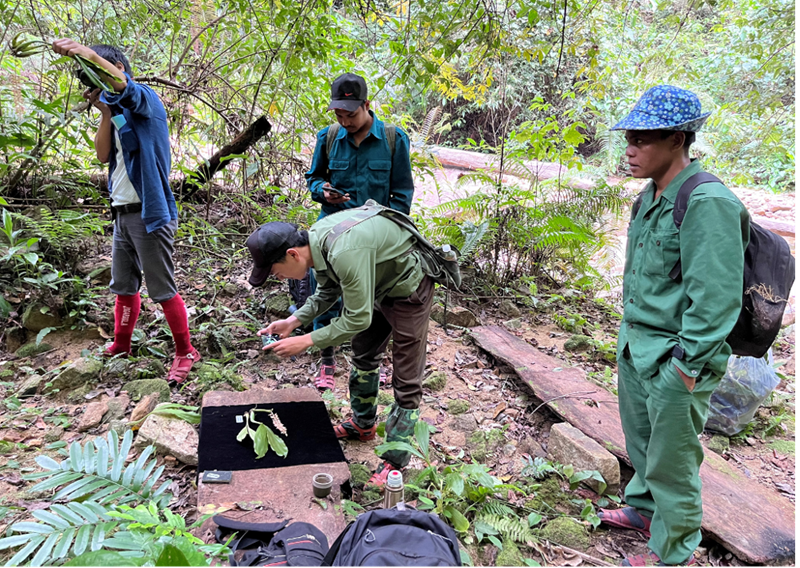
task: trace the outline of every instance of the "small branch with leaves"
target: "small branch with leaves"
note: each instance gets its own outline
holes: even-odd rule
[[[272,429],[262,422],[256,421],[256,412],[261,412],[266,413],[275,429],[285,436],[287,435],[287,430],[275,412],[269,409],[265,409],[253,408],[240,416],[245,421],[245,425],[236,437],[237,441],[242,442],[248,437],[252,439],[256,455],[256,459],[262,459],[271,449],[279,456],[285,458],[288,454],[288,449],[285,442]],[[254,429],[251,425],[259,425]]]

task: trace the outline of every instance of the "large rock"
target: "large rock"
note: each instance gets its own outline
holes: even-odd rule
[[[608,486],[607,493],[614,494],[620,483],[620,471],[618,459],[595,441],[567,422],[553,425],[551,429],[548,444],[548,458],[566,465],[571,464],[576,471],[597,470],[603,477]],[[599,485],[597,481],[592,479],[585,481],[593,490],[598,491]]]
[[[38,345],[37,346],[35,340],[22,346],[16,350],[15,355],[20,358],[23,358],[37,355],[53,349],[52,345],[43,342]]]
[[[136,424],[143,419],[153,410],[154,410],[158,403],[159,393],[154,393],[143,397],[135,407],[132,412],[130,419],[134,429],[138,429],[140,425]]]
[[[18,397],[28,397],[36,395],[45,383],[45,379],[40,375],[35,374],[27,376],[17,390],[15,394]]]
[[[447,312],[447,325],[451,325],[461,327],[473,327],[481,325],[480,320],[468,309],[458,306],[449,305]],[[430,317],[440,325],[444,325],[444,308],[437,304],[433,306]]]
[[[157,393],[160,402],[168,402],[170,399],[170,388],[168,382],[162,379],[139,379],[127,383],[124,388],[128,393],[131,399],[138,402],[142,397],[153,393]]]
[[[517,318],[521,316],[521,312],[520,310],[513,301],[509,299],[506,299],[501,302],[500,307],[500,311],[505,315],[511,318]]]
[[[282,293],[281,293],[268,297],[265,301],[265,310],[267,313],[282,317],[287,317],[290,315],[289,308],[291,304],[291,300],[289,296]]]
[[[100,424],[105,414],[109,409],[108,401],[100,401],[87,404],[79,419],[77,429],[80,433],[86,431]]]
[[[572,336],[565,342],[564,347],[565,350],[575,353],[589,351],[593,348],[593,341],[591,337],[585,335],[577,334]]]
[[[61,317],[55,312],[44,304],[33,302],[25,310],[22,317],[22,321],[23,327],[33,332],[38,332],[48,327],[57,327],[61,325]]]
[[[105,420],[107,422],[123,419],[126,411],[130,403],[130,397],[124,392],[118,396],[107,400],[108,410]]]
[[[98,381],[103,367],[103,363],[96,359],[88,357],[84,357],[76,360],[64,368],[52,382],[51,389],[62,391],[75,389],[87,383],[94,383]]]
[[[164,455],[172,455],[183,463],[196,466],[198,462],[197,454],[199,438],[197,433],[193,427],[184,420],[151,414],[144,422],[139,430],[135,443],[136,447],[145,447],[151,444],[155,446],[158,453]]]

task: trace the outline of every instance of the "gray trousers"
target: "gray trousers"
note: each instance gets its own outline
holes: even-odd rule
[[[173,261],[174,239],[178,223],[176,219],[149,234],[139,212],[132,212],[118,215],[115,220],[112,247],[112,278],[110,284],[110,291],[117,295],[135,295],[141,287],[144,272],[146,276],[146,285],[149,296],[156,303],[168,301],[178,293],[174,279],[174,265]]]

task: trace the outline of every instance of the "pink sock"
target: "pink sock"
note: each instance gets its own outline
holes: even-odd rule
[[[114,341],[108,350],[115,355],[121,353],[131,351],[131,341],[134,328],[140,312],[141,302],[140,296],[138,293],[134,295],[117,295],[115,306],[115,320]]]
[[[172,333],[176,348],[176,355],[181,356],[188,355],[193,349],[190,339],[188,320],[188,316],[184,302],[178,293],[171,299],[161,303],[168,324]]]

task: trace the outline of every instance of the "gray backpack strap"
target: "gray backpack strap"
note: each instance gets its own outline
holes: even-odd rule
[[[326,256],[332,245],[339,236],[348,230],[364,221],[381,214],[381,208],[368,205],[365,205],[360,207],[351,209],[353,213],[350,217],[334,226],[326,236],[325,240]]]
[[[326,134],[326,150],[328,158],[330,158],[331,152],[335,141],[337,136],[340,129],[340,124],[337,122],[331,125],[328,130]]]
[[[385,127],[385,131],[386,137],[392,157],[394,156],[396,143],[396,126],[388,123]]]

